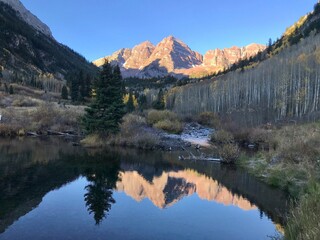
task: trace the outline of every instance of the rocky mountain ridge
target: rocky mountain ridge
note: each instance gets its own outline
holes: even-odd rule
[[[35,85],[35,82],[43,83],[44,81],[51,82],[50,86],[58,86],[49,88],[48,91],[60,91],[68,74],[82,70],[84,74],[94,75],[99,69],[83,57],[71,49],[55,40],[52,36],[49,28],[27,10],[19,0],[0,0],[0,20],[1,24],[0,35],[0,68],[4,82],[16,83],[27,86],[36,87],[42,86],[42,84]]]
[[[18,12],[20,17],[27,23],[38,31],[42,32],[44,34],[49,37],[52,37],[52,33],[50,29],[47,25],[42,22],[34,15],[28,10],[26,9],[22,3],[18,0],[0,0],[2,2],[7,4],[13,8],[14,10]]]
[[[223,49],[210,50],[203,56],[199,53],[190,49],[188,45],[173,36],[170,36],[165,38],[155,46],[149,41],[144,42],[132,48],[124,48],[115,52],[111,55],[97,60],[93,62],[96,66],[102,66],[107,59],[110,63],[118,64],[121,68],[121,70],[124,77],[139,77],[143,78],[154,77],[160,77],[168,75],[173,75],[178,77],[189,76],[198,76],[210,74],[226,68],[242,59],[250,58],[266,48],[266,46],[254,43],[244,47],[234,47]]]

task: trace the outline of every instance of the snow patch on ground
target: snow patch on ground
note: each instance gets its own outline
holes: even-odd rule
[[[175,134],[168,134],[168,137],[178,139],[180,139],[186,142],[188,142],[195,145],[201,145],[199,146],[209,147],[210,145],[209,140],[210,142],[210,137],[214,130],[210,128],[205,127],[197,123],[187,123],[184,128],[183,132],[179,135]]]

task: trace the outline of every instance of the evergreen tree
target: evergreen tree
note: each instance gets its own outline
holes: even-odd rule
[[[267,53],[270,53],[272,49],[272,44],[273,46],[272,41],[272,40],[273,39],[269,38],[267,46]]]
[[[113,67],[107,61],[103,66],[99,77],[95,83],[96,97],[90,107],[86,109],[86,113],[83,119],[82,118],[82,123],[87,133],[91,133],[96,132],[102,134],[106,134],[117,133],[119,130],[119,125],[125,112],[124,109],[123,97],[124,89],[122,83],[122,79],[120,70],[119,66]]]
[[[143,94],[141,94],[140,96],[139,94],[138,101],[139,110],[142,111],[147,108],[147,99],[145,95]]]
[[[68,98],[68,90],[66,86],[64,85],[62,89],[61,96],[61,98],[67,100]]]
[[[11,85],[10,84],[9,90],[9,94],[12,94],[10,95],[14,94],[13,86]]]
[[[0,87],[2,85],[3,75],[2,73],[2,69],[0,67]]]
[[[9,89],[6,83],[4,83],[5,91],[7,93],[9,93]]]
[[[78,100],[79,90],[79,85],[78,80],[77,78],[73,76],[71,79],[71,85],[70,94],[72,102],[76,102]]]
[[[81,70],[78,75],[78,84],[79,82],[78,90],[78,98],[77,100],[81,102],[82,101],[83,101],[86,94],[85,91],[86,93],[85,79],[83,71]]]
[[[159,110],[163,110],[165,107],[164,94],[162,89],[160,89],[158,95],[157,100],[153,102],[152,106],[154,107],[152,108]]]
[[[128,101],[126,105],[127,112],[133,112],[135,109],[134,103],[133,96],[132,92],[130,90],[129,95]]]
[[[86,77],[85,81],[84,96],[85,97],[90,97],[91,95],[91,76],[88,74]]]

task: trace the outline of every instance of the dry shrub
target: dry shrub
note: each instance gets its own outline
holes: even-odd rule
[[[268,143],[270,139],[270,132],[268,130],[260,128],[252,128],[250,132],[249,133],[249,139],[251,143]]]
[[[48,128],[54,124],[56,123],[56,119],[58,116],[59,112],[54,108],[53,104],[46,103],[48,104],[42,104],[33,114],[33,120],[39,124],[40,128]]]
[[[129,147],[139,148],[144,149],[150,149],[156,146],[160,142],[159,137],[155,135],[155,133],[149,131],[147,125],[146,119],[140,115],[132,114],[128,114],[124,116],[123,121],[121,125],[121,130],[118,135],[114,136],[110,139],[109,144],[114,145]]]
[[[153,125],[156,128],[161,129],[170,133],[178,134],[182,132],[183,130],[183,125],[177,120],[172,121],[168,120],[162,120],[160,121],[159,121]]]
[[[8,108],[6,109],[1,111],[2,117],[0,134],[3,135],[8,136],[17,135],[20,129],[21,130],[27,130],[31,129],[32,122],[30,118],[30,115],[28,111],[20,111],[16,109],[12,108]]]
[[[159,144],[159,138],[153,134],[147,132],[143,132],[139,134],[138,134],[134,140],[133,138],[134,147],[142,149],[151,149],[155,147],[155,146]]]
[[[224,130],[229,132],[234,135],[235,134],[242,130],[243,128],[244,130],[244,127],[239,125],[238,123],[234,121],[227,118],[222,118],[220,122],[220,129],[224,129]]]
[[[123,121],[121,125],[121,134],[125,136],[129,136],[136,132],[142,127],[146,126],[146,120],[144,117],[134,114],[128,114],[123,117]]]
[[[196,120],[199,124],[207,126],[214,128],[219,128],[220,126],[220,120],[218,115],[212,112],[203,112],[198,116]]]
[[[123,121],[120,128],[120,133],[116,135],[102,136],[95,134],[87,136],[84,140],[81,141],[82,145],[89,147],[100,147],[108,145],[127,147],[137,148],[144,149],[150,149],[154,148],[159,144],[160,140],[158,136],[154,132],[149,130],[144,117],[134,114],[128,114],[124,116]]]
[[[93,148],[102,147],[106,145],[106,141],[102,137],[97,134],[93,134],[86,136],[82,141],[81,139],[81,144],[85,147]]]
[[[235,163],[238,160],[240,155],[240,151],[239,147],[235,144],[227,144],[223,145],[218,148],[218,152],[221,158],[221,161],[224,163],[231,164]]]
[[[4,136],[2,137],[9,136],[14,136],[18,135],[19,129],[19,127],[15,125],[4,124],[0,124],[0,136]]]
[[[10,97],[4,96],[0,96],[1,97],[0,102],[0,106],[3,107],[8,107],[12,105],[13,99]]]
[[[241,145],[247,144],[249,142],[250,136],[250,129],[248,128],[242,128],[240,129],[236,132],[233,133],[234,139],[234,141],[240,144]]]
[[[152,125],[154,127],[172,133],[181,133],[183,129],[183,126],[180,120],[177,115],[173,112],[166,110],[162,111],[156,110],[152,110],[148,112],[147,117],[147,123]]]
[[[47,130],[49,129],[57,131],[74,130],[80,130],[79,122],[80,124],[79,118],[81,117],[82,113],[72,109],[59,109],[53,104],[47,103],[42,105],[34,112],[33,112],[31,117],[34,123],[36,123],[36,128],[39,130]]]
[[[18,96],[17,98],[13,100],[12,105],[12,106],[19,107],[32,107],[37,106],[39,105],[38,101],[37,101],[33,99],[28,97]]]
[[[232,134],[230,132],[223,130],[217,130],[219,131],[215,131],[211,136],[211,140],[213,143],[222,144],[226,144],[234,142],[234,138]]]
[[[320,145],[316,148],[307,142],[302,142],[295,144],[290,147],[281,150],[281,155],[286,162],[289,163],[293,163],[297,164],[305,162],[306,163],[308,162],[313,163],[317,163],[317,159],[318,160],[320,155],[320,151],[319,147]]]
[[[320,128],[317,124],[313,123],[314,124],[306,124],[298,126],[290,126],[284,127],[275,133],[275,137],[279,145],[278,150],[278,155],[282,156],[283,160],[288,163],[297,163],[295,164],[306,163],[317,164],[318,160],[320,160]]]
[[[236,128],[231,127],[227,128],[229,129],[229,133],[232,134],[235,142],[242,146],[247,146],[247,144],[254,144],[261,149],[266,149],[264,150],[272,149],[276,149],[278,145],[277,139],[275,137],[273,133],[273,130],[269,130],[262,126],[263,127],[249,128],[240,128],[236,130]]]
[[[268,149],[273,149],[275,150],[278,146],[279,143],[278,142],[273,133],[273,130],[269,130],[265,128],[252,128],[250,132],[249,133],[249,142],[252,143],[256,144],[261,149],[270,150]]]
[[[127,135],[125,136],[121,134],[121,133],[115,136],[111,136],[109,140],[108,139],[107,144],[112,145],[127,147],[137,148],[142,149],[151,149],[157,146],[158,145],[160,140],[158,136],[150,132],[146,131],[136,131],[134,134],[132,131],[132,135]]]
[[[175,120],[179,121],[177,114],[168,110],[162,110],[164,111],[156,110],[152,110],[147,113],[147,123],[151,125],[152,125],[160,121],[167,120],[171,121],[175,121]]]

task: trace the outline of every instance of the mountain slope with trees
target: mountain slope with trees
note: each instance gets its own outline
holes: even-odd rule
[[[191,114],[209,111],[225,114],[229,114],[239,121],[250,122],[257,124],[264,122],[295,118],[299,119],[319,117],[320,103],[320,36],[319,32],[320,20],[320,4],[317,4],[314,11],[308,15],[306,20],[290,34],[284,36],[265,51],[267,55],[263,61],[259,62],[248,62],[247,65],[238,66],[234,71],[230,71],[208,80],[199,83],[191,84],[181,87],[177,87],[171,90],[166,99],[167,107],[183,114]],[[278,42],[282,42],[281,46]]]
[[[20,14],[10,6],[0,1],[0,68],[2,72],[3,79],[8,82],[13,82],[29,86],[35,86],[36,82],[40,82],[43,80],[47,80],[59,85],[56,90],[54,87],[52,90],[61,91],[62,85],[57,83],[62,80],[72,71],[83,71],[84,73],[93,75],[97,72],[97,68],[83,57],[66,46],[59,43],[50,36],[46,35],[31,25],[24,21]]]

